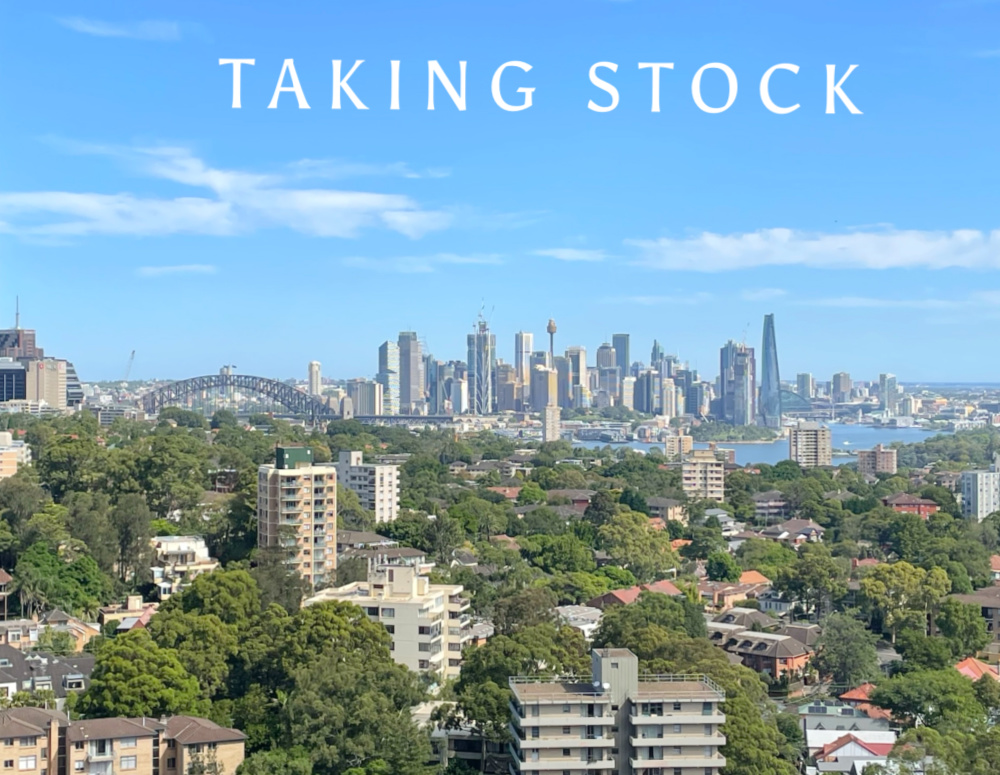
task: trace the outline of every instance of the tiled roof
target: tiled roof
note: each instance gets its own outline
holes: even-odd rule
[[[969,657],[956,664],[954,668],[963,675],[974,681],[978,680],[984,676],[988,676],[996,680],[1000,681],[1000,675],[995,667],[979,660],[973,657]]]
[[[757,570],[747,570],[742,573],[738,582],[745,584],[766,584],[770,583],[770,579],[765,576]]]
[[[210,743],[236,742],[246,740],[246,735],[239,730],[223,727],[207,719],[187,716],[173,716],[166,721],[166,738],[174,739],[183,745]]]
[[[840,695],[839,699],[846,701],[866,701],[870,698],[871,692],[875,689],[875,685],[871,683],[865,683]]]

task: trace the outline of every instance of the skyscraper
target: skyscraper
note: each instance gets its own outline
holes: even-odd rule
[[[588,380],[585,348],[578,346],[568,347],[565,353],[566,358],[570,360],[574,388],[578,386],[588,386]]]
[[[851,400],[851,396],[853,384],[849,373],[841,372],[833,375],[831,386],[831,395],[833,403],[846,403]]]
[[[470,414],[485,415],[494,413],[494,375],[496,364],[496,352],[495,335],[491,333],[487,321],[481,317],[475,327],[474,333],[467,336],[469,397],[470,401]]]
[[[756,420],[756,366],[753,348],[740,345],[734,354],[733,369],[733,424],[737,426],[753,425]]]
[[[355,416],[379,416],[383,414],[383,389],[380,383],[361,378],[348,380],[347,385],[347,395],[351,400]]]
[[[568,357],[558,356],[554,360],[554,364],[557,374],[557,403],[560,408],[572,408],[573,402],[573,373],[571,361]]]
[[[390,415],[400,414],[399,398],[400,386],[400,365],[399,348],[397,344],[387,340],[379,347],[378,356],[378,372],[375,379],[383,386],[383,407],[385,414]]]
[[[617,365],[623,378],[629,375],[631,363],[630,358],[630,338],[629,334],[620,334],[613,334],[612,341],[612,346],[614,347],[616,360],[615,365]]]
[[[308,366],[308,385],[310,395],[319,396],[322,394],[322,387],[321,364],[319,361],[311,361]]]
[[[599,369],[613,367],[617,367],[617,357],[615,349],[610,343],[604,343],[597,349],[596,356],[596,364]]]
[[[879,391],[880,409],[890,416],[895,416],[898,411],[898,388],[896,375],[888,373],[882,373],[879,378]]]
[[[520,331],[515,334],[515,356],[514,363],[516,378],[519,383],[526,385],[530,383],[530,357],[533,350],[533,333]]]
[[[760,385],[760,393],[759,410],[761,420],[760,424],[766,427],[777,429],[781,427],[781,395],[780,378],[774,321],[774,314],[766,314],[764,318],[762,356],[762,375]]]
[[[660,361],[662,361],[665,355],[665,352],[660,344],[658,340],[654,340],[651,351],[650,366],[655,369],[659,367]]]
[[[415,332],[400,332],[398,340],[399,374],[399,405],[398,410],[400,414],[417,414],[419,409],[424,402],[424,395],[423,390],[425,381],[422,348]]]
[[[796,391],[799,396],[807,401],[812,399],[815,395],[815,382],[812,373],[798,373],[796,380]]]

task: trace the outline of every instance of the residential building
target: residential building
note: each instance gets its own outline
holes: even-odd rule
[[[592,639],[600,623],[603,613],[601,609],[583,605],[564,605],[554,609],[557,615],[562,623],[580,630],[588,642]]]
[[[718,622],[709,622],[707,626],[710,640],[728,652],[739,657],[743,665],[771,678],[776,679],[786,676],[796,678],[802,675],[816,651],[792,636],[769,632],[751,630],[743,625]],[[760,614],[768,619],[767,614]]]
[[[863,475],[874,476],[878,474],[888,474],[893,475],[897,473],[897,450],[885,447],[881,444],[877,444],[873,450],[859,450],[857,454],[858,460],[858,472]]]
[[[387,415],[399,415],[400,383],[400,354],[398,344],[387,340],[380,345],[378,352],[378,371],[375,379],[383,387],[383,412]]]
[[[558,406],[558,374],[555,369],[536,365],[532,368],[530,390],[532,410],[536,412],[543,412],[546,406]]]
[[[98,621],[102,626],[110,622],[125,622],[131,620],[135,621],[140,620],[147,621],[158,608],[159,603],[155,602],[145,603],[141,595],[128,595],[124,602],[101,607],[98,612]]]
[[[789,458],[805,468],[827,466],[832,466],[832,443],[830,430],[815,422],[799,421],[797,427],[789,428]]]
[[[398,546],[398,542],[392,539],[373,532],[365,531],[339,530],[337,534],[337,551],[338,555],[350,550],[394,547]]]
[[[666,595],[677,598],[683,597],[684,593],[675,585],[668,580],[664,579],[650,584],[634,586],[630,588],[613,590],[594,598],[587,602],[587,606],[595,609],[602,610],[619,605],[628,605],[637,601],[643,592]]]
[[[592,651],[592,675],[589,681],[511,677],[511,774],[563,772],[572,775],[640,775],[679,772],[683,775],[716,775],[727,763],[720,751],[726,740],[720,729],[726,718],[721,708],[726,696],[720,687],[704,675],[639,675],[637,656],[627,649],[612,648]]]
[[[880,409],[888,416],[896,416],[898,413],[899,391],[896,376],[892,374],[884,373],[879,376],[879,393]]]
[[[935,501],[918,497],[907,493],[897,493],[881,499],[883,505],[898,513],[906,513],[915,514],[925,519],[940,510],[940,506]]]
[[[685,458],[682,465],[682,489],[689,497],[715,500],[721,502],[725,500],[725,465],[711,450],[693,450]]]
[[[318,396],[322,395],[322,383],[321,362],[313,360],[308,364],[308,389],[310,394],[314,396]]]
[[[276,450],[276,463],[259,466],[257,499],[258,541],[260,547],[282,547],[287,553],[287,563],[314,587],[329,581],[336,568],[336,500],[337,470],[333,464],[315,465],[312,459],[312,450],[308,447],[278,446]]]
[[[756,406],[757,402],[756,365],[754,350],[744,344],[730,340],[720,350],[719,396],[722,419],[731,424],[741,426],[755,424],[757,416]]]
[[[783,519],[788,516],[789,505],[783,493],[777,490],[770,490],[764,492],[756,493],[750,497],[754,505],[754,516],[757,521],[768,523],[778,519]]]
[[[52,691],[56,698],[57,709],[61,709],[68,694],[80,694],[89,687],[90,676],[94,667],[95,657],[91,654],[73,654],[58,656],[42,651],[24,651],[5,645],[0,647],[0,699],[11,699],[18,692],[29,692]]]
[[[26,651],[32,649],[37,643],[40,632],[39,622],[29,619],[15,619],[0,621],[0,646],[6,645],[18,649]]]
[[[363,452],[341,450],[336,468],[337,482],[358,495],[362,508],[374,513],[376,523],[392,522],[398,517],[400,488],[399,481],[399,465],[373,463],[365,464],[363,458]]]
[[[399,377],[399,401],[398,410],[399,414],[420,414],[419,410],[425,400],[424,393],[424,384],[425,380],[422,347],[415,332],[400,332],[398,339]]]
[[[548,405],[543,409],[542,416],[543,425],[542,440],[546,443],[559,441],[561,437],[561,411],[558,406]]]
[[[459,676],[462,660],[462,649],[469,639],[470,621],[468,613],[469,602],[462,594],[462,585],[432,584],[427,576],[420,575],[416,567],[380,565],[370,568],[367,580],[339,587],[326,589],[307,599],[305,606],[331,601],[349,602],[361,607],[373,621],[380,622],[385,626],[392,640],[390,647],[395,661],[416,671],[434,673],[442,680]]]
[[[383,385],[376,381],[358,378],[347,381],[347,397],[351,399],[354,416],[380,416],[384,414],[383,393]]]
[[[671,419],[678,416],[678,409],[677,386],[673,379],[661,376],[660,387],[660,414],[665,417]]]
[[[628,376],[621,379],[620,398],[620,405],[627,409],[633,410],[635,407],[635,388],[636,378]]]
[[[672,520],[687,523],[687,518],[683,504],[679,501],[675,499],[659,497],[651,497],[647,499],[650,518],[655,519]]]
[[[991,514],[1000,510],[1000,466],[995,464],[988,470],[963,471],[961,477],[962,507],[963,515],[968,518],[974,518],[980,522]]]
[[[760,535],[764,538],[772,540],[786,542],[796,547],[808,542],[820,542],[825,531],[823,527],[807,519],[793,518],[782,523],[765,528]]]
[[[44,613],[39,619],[42,631],[51,631],[65,634],[73,639],[75,653],[83,650],[91,640],[102,634],[100,626],[96,621],[85,621],[69,614],[55,607]]]
[[[133,772],[137,775],[184,775],[199,769],[223,775],[233,775],[244,759],[245,734],[237,730],[224,728],[206,719],[184,716],[157,719],[149,718],[107,718],[71,721],[61,711],[25,707],[0,710],[0,725],[10,737],[4,739],[11,747],[17,739],[16,769],[23,772],[48,773],[52,775],[110,775],[121,772]],[[15,751],[4,751],[6,769],[15,769]]]
[[[0,481],[14,475],[24,466],[30,463],[32,459],[31,448],[23,440],[14,440],[11,432],[0,432]]]
[[[687,455],[693,451],[693,438],[689,435],[681,433],[668,435],[664,439],[664,454],[669,460]]]
[[[164,600],[182,589],[198,576],[218,569],[220,565],[218,561],[211,557],[204,538],[200,536],[159,536],[152,539],[156,562],[152,568],[153,582],[157,589],[159,599]]]
[[[767,314],[764,318],[762,353],[762,368],[760,384],[760,399],[758,409],[761,426],[777,429],[781,427],[782,404],[780,376],[773,314]]]

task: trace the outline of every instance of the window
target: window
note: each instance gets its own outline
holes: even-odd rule
[[[22,771],[29,770],[33,770],[37,769],[37,756],[24,756],[19,758],[18,765],[18,769]]]
[[[672,749],[674,757],[675,756],[680,756],[682,752],[682,750],[680,746],[676,746]]]
[[[135,748],[137,744],[135,737],[127,737],[125,738],[121,738],[119,744],[119,748]]]
[[[571,754],[571,749],[567,749],[566,748],[562,749],[562,756],[565,757],[569,757]]]
[[[683,708],[682,707],[680,702],[674,702],[673,705],[673,710],[675,711],[679,711]]]
[[[709,724],[705,724],[707,725],[704,725],[704,735],[707,736],[712,736],[713,732],[713,726]]]
[[[395,632],[395,626],[393,625],[384,625],[386,630],[390,634],[394,634]]]
[[[394,618],[395,613],[394,608],[382,608],[382,618]]]
[[[14,760],[4,760],[4,761],[3,765],[4,769],[12,769],[14,766]]]
[[[175,747],[175,740],[171,739],[167,741],[167,748],[170,749],[174,749]]]
[[[564,704],[563,707],[563,711],[561,711],[565,714],[571,713],[571,709],[569,704]]]
[[[704,771],[705,775],[716,775],[716,771],[712,768],[710,767],[706,767]]]
[[[709,702],[703,702],[702,715],[712,715],[714,708],[713,703]]]
[[[682,771],[681,768],[674,768],[673,771],[674,775],[682,775]]]
[[[79,772],[83,771],[85,767],[85,762],[82,760],[78,760],[74,762],[74,771]]]
[[[705,746],[704,752],[705,758],[710,758],[714,755],[714,750],[712,746]]]
[[[37,737],[25,737],[19,739],[19,746],[24,747],[34,747],[37,743]]]
[[[429,661],[427,660],[419,660],[418,663],[418,668],[424,670],[429,669]]]
[[[570,735],[571,733],[571,728],[569,727],[563,727],[562,730],[562,734],[565,735]]]
[[[78,751],[83,750],[84,750],[85,746],[85,745],[84,741],[78,741],[74,743],[74,749]]]
[[[677,734],[681,733],[682,728],[680,724],[674,724],[673,727],[673,733]]]
[[[137,756],[125,756],[120,758],[120,768],[123,770],[135,770],[137,765]]]
[[[167,768],[170,769],[175,769],[176,767],[176,758],[168,758],[167,761]]]
[[[539,738],[540,734],[539,727],[532,727],[531,730],[531,738],[535,739]]]

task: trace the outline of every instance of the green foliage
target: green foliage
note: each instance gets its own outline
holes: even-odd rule
[[[619,605],[606,610],[594,638],[595,647],[630,647],[641,642],[648,628],[655,627],[669,633],[681,633],[693,638],[704,638],[707,632],[702,607],[683,598],[674,598],[664,594],[644,591],[636,602],[629,605]]]
[[[875,645],[877,638],[864,627],[863,623],[849,614],[836,613],[829,616],[823,621],[822,635],[817,645],[817,653],[813,660],[821,675],[830,677],[837,687],[852,688],[866,681],[871,681],[880,675],[878,658]]]
[[[977,698],[973,683],[950,667],[940,670],[927,670],[910,672],[896,676],[879,684],[870,697],[873,704],[891,711],[894,717],[909,725],[921,724],[938,728],[960,731],[969,731],[985,721],[985,711]]]
[[[742,574],[742,570],[740,566],[729,552],[721,551],[714,551],[708,555],[706,566],[706,571],[709,579],[715,581],[738,582]]]

